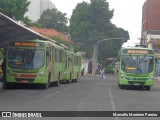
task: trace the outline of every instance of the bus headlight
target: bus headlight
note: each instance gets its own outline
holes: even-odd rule
[[[148,80],[155,78],[153,77],[155,76],[150,76]]]
[[[43,76],[45,73],[46,72],[42,71],[39,73],[39,76]]]
[[[120,74],[121,78],[124,79],[125,79],[125,76],[122,74]]]

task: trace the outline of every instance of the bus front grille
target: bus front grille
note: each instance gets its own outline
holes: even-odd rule
[[[18,82],[25,81],[30,82],[32,82],[36,79],[31,78],[33,79],[29,78],[16,78],[14,79]]]
[[[127,82],[131,85],[136,85],[134,84],[140,85],[144,85],[146,83],[144,82],[139,82],[133,81],[129,81]]]

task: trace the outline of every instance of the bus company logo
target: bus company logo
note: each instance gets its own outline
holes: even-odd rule
[[[11,112],[2,112],[2,117],[12,117],[11,114]]]

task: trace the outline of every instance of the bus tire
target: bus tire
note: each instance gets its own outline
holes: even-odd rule
[[[150,86],[145,86],[146,90],[149,91],[150,91]]]
[[[60,74],[59,74],[57,82],[56,80],[54,85],[57,87],[59,86],[60,78]]]
[[[79,81],[78,80],[78,78],[73,81],[75,82]]]
[[[2,86],[2,89],[12,89],[14,87],[13,83],[10,83],[4,82]]]
[[[45,83],[44,85],[43,83],[41,88],[44,89],[48,89],[49,85],[49,83]]]
[[[42,84],[42,89],[48,89],[48,85],[49,86],[47,82],[46,84]]]
[[[78,74],[77,72],[77,78],[73,80],[75,81],[73,82],[77,82],[78,80]]]
[[[50,84],[50,74],[48,77],[48,82],[47,83],[42,85],[43,90],[44,89],[48,89]]]
[[[59,80],[55,81],[55,82],[54,86],[58,87],[59,85]]]
[[[66,80],[66,84],[69,84],[70,82],[70,80]]]
[[[8,89],[8,83],[4,82],[3,81],[2,88],[3,89]]]
[[[123,85],[119,85],[120,89],[124,89],[126,87]]]

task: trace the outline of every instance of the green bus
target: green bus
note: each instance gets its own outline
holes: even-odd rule
[[[65,49],[65,64],[64,75],[64,79],[68,85],[70,82],[77,82],[77,78],[78,80],[81,76],[81,54],[77,53],[74,53],[70,51],[66,51]]]
[[[154,81],[155,67],[155,58],[153,49],[146,48],[142,47],[132,47],[128,48],[121,48],[119,54],[119,65],[118,82],[118,86],[122,89],[124,89],[126,85],[127,86],[138,86],[146,88],[146,90],[150,90],[150,87],[154,85]]]
[[[67,56],[67,52],[69,51],[64,50],[64,47],[58,45],[51,41],[46,41],[40,40],[36,39],[38,40],[18,41],[11,41],[8,46],[7,48],[6,61],[6,78],[4,84],[4,88],[12,87],[14,84],[21,83],[25,84],[29,83],[34,84],[40,84],[42,88],[46,89],[49,85],[53,85],[58,86],[60,82],[64,80],[65,79],[66,65],[69,61],[66,62]]]

